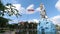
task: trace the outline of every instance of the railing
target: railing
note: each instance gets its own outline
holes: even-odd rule
[[[22,29],[17,32],[17,30],[15,34],[37,34],[37,30],[35,29]]]

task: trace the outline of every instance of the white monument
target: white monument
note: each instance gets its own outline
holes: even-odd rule
[[[41,2],[40,7],[40,12],[41,18],[38,25],[37,26],[37,34],[56,34],[56,28],[52,21],[51,21],[47,18],[45,9],[43,4]]]

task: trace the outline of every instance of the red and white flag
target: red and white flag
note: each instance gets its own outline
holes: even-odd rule
[[[33,5],[29,5],[27,8],[27,9],[26,13],[29,14],[33,14],[34,12],[34,5],[32,4]]]

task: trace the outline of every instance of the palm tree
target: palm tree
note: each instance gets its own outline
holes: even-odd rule
[[[5,5],[3,5],[3,3],[1,2],[1,0],[0,0],[0,16],[4,16],[4,13],[7,13],[8,15],[11,16],[11,15],[16,15],[18,17],[19,14],[21,16],[18,12],[18,10],[17,9],[15,9],[15,6],[13,6],[11,3],[7,3],[6,6]],[[7,7],[6,7],[7,6]],[[10,6],[10,7],[9,6]],[[9,7],[9,8],[8,8]],[[14,8],[13,8],[14,7]]]
[[[4,16],[4,12],[5,13],[4,9],[7,9],[3,4],[1,1],[1,0],[0,1],[0,16]]]
[[[6,10],[9,12],[6,12],[10,15],[8,16],[15,15],[18,17],[18,15],[22,16],[18,13],[20,12],[16,9],[14,8],[17,8],[10,3],[7,3],[6,6],[8,9]],[[10,8],[8,8],[8,7],[9,7]]]

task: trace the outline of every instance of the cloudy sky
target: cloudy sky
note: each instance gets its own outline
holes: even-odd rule
[[[13,21],[8,22],[11,24],[11,23],[15,23],[21,21],[30,21],[28,20],[33,21],[31,20],[38,21],[40,18],[40,14],[39,9],[40,3],[43,3],[45,7],[47,15],[51,20],[52,18],[52,21],[56,24],[60,24],[60,0],[49,0],[51,1],[47,0],[2,0],[2,2],[4,5],[8,3],[12,3],[15,7],[16,5],[16,9],[20,11],[19,12],[22,16],[17,18],[14,16],[9,17],[9,16],[6,15],[3,17],[8,18],[9,18],[13,20]],[[28,9],[34,9],[34,11],[28,11]]]

